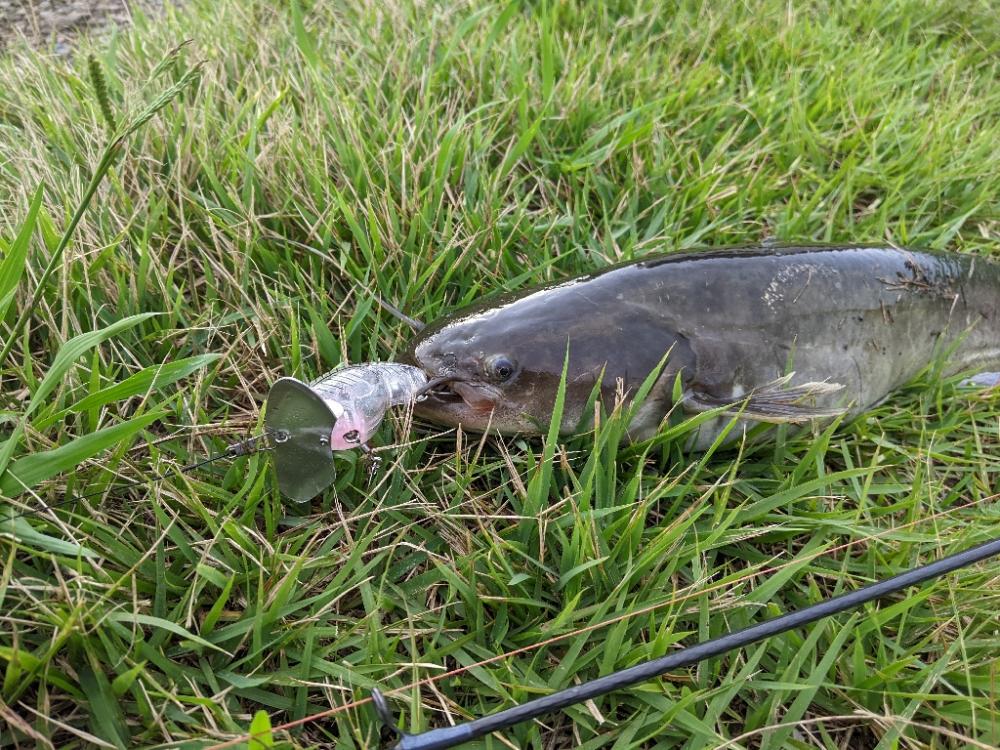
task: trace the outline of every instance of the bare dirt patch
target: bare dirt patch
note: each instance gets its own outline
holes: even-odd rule
[[[85,31],[97,31],[115,25],[128,24],[134,9],[157,10],[161,7],[163,0],[0,0],[0,51],[5,50],[10,44],[23,37],[36,46],[53,44],[56,52],[68,53],[74,37]]]

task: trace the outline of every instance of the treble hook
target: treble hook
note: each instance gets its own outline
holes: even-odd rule
[[[358,446],[364,455],[364,459],[367,465],[367,483],[370,485],[373,481],[376,474],[381,466],[383,460],[381,456],[377,455],[369,445],[363,443]]]
[[[417,402],[425,400],[429,392],[441,385],[456,380],[455,376],[441,376],[431,379],[423,386],[413,394],[413,400]]]

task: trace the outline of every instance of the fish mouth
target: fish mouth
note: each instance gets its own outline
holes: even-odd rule
[[[453,375],[443,375],[431,378],[425,386],[417,394],[418,407],[429,408],[439,407],[451,412],[460,412],[463,405],[480,417],[488,416],[495,410],[502,396],[498,389],[490,384],[463,378]]]

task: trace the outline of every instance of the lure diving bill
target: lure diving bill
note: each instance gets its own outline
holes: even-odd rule
[[[333,452],[355,449],[370,452],[368,443],[390,407],[411,403],[427,384],[427,377],[420,368],[388,362],[376,362],[348,366],[337,369],[309,383],[290,377],[281,378],[272,385],[268,396],[265,426],[273,445],[274,462],[280,491],[292,500],[304,503],[319,494],[335,480]]]

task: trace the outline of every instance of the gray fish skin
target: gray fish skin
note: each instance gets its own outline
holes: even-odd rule
[[[429,378],[452,377],[453,381],[417,406],[416,414],[434,422],[473,431],[540,434],[549,424],[568,346],[567,392],[561,431],[567,434],[590,425],[584,407],[598,379],[606,408],[614,404],[617,386],[631,395],[670,351],[661,375],[630,427],[631,439],[652,437],[673,405],[672,392],[678,375],[683,389],[682,408],[690,414],[750,397],[743,422],[801,422],[842,411],[851,417],[876,405],[946,351],[945,373],[1000,370],[1000,265],[972,255],[868,246],[844,245],[733,248],[648,257],[571,280],[486,299],[427,326],[413,340],[402,359],[423,368]],[[701,448],[710,443],[728,419],[704,426],[696,439]],[[808,403],[790,404],[790,394],[811,393]],[[816,383],[838,384],[840,390],[809,386]],[[773,383],[790,372],[795,374],[778,388]]]

